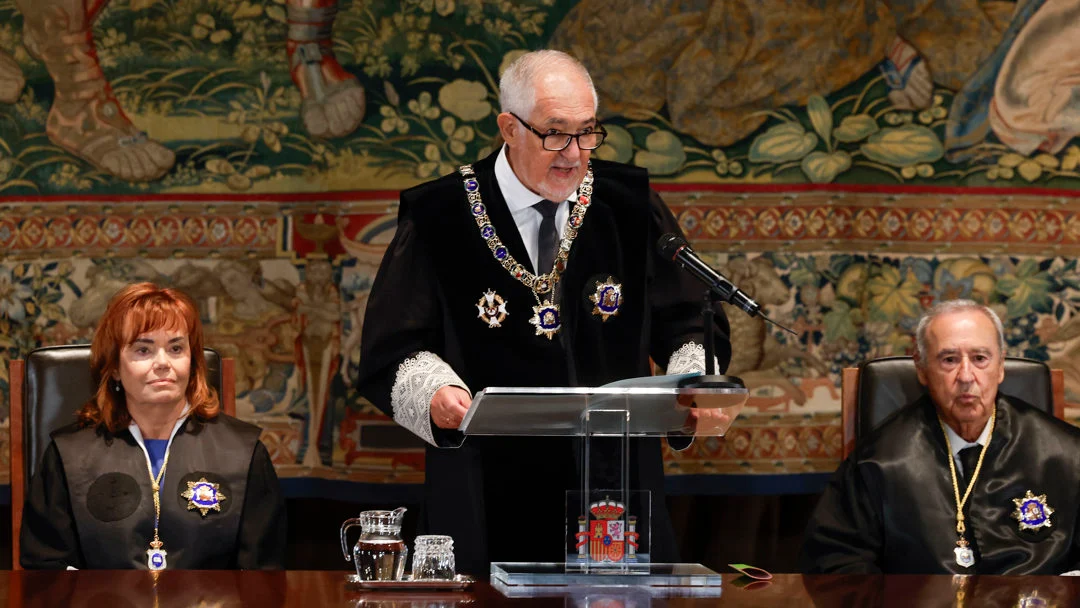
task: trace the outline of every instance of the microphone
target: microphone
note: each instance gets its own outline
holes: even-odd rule
[[[752,317],[760,314],[760,305],[738,288],[720,273],[704,262],[692,249],[685,239],[673,233],[666,233],[657,242],[658,251],[661,255],[677,263],[699,280],[706,284],[722,301],[738,307]]]

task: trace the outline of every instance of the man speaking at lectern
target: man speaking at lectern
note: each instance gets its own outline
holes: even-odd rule
[[[650,357],[672,374],[705,370],[700,305],[703,288],[672,262],[658,255],[655,244],[662,234],[680,231],[674,217],[650,186],[644,169],[589,158],[606,134],[596,117],[597,97],[587,70],[568,54],[546,50],[525,54],[508,67],[500,81],[499,131],[506,144],[488,158],[401,194],[398,227],[373,284],[362,335],[359,392],[427,443],[424,531],[453,536],[459,571],[486,577],[491,561],[564,561],[565,491],[579,488],[575,443],[571,438],[471,437],[466,442],[457,430],[476,392],[490,386],[598,386],[615,380],[651,374]],[[653,438],[632,440],[630,489],[652,491],[652,562],[672,561],[678,558],[664,501],[660,440]],[[727,318],[718,312],[715,329],[718,370],[725,370],[730,358]]]

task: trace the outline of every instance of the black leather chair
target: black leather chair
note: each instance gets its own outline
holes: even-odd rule
[[[90,399],[95,389],[91,378],[89,345],[65,345],[38,348],[30,352],[24,360],[12,360],[9,368],[10,426],[10,479],[11,487],[13,568],[19,569],[19,537],[25,493],[49,443],[51,432],[76,420],[75,412]],[[235,411],[235,385],[232,359],[221,357],[215,350],[207,348],[203,350],[207,361],[208,381],[217,391],[225,413],[233,415]]]
[[[866,435],[893,413],[926,393],[926,388],[919,383],[913,358],[904,356],[880,358],[865,362],[858,368],[847,368],[842,373],[842,394],[843,458],[849,454],[858,437]],[[1064,402],[1064,382],[1061,370],[1052,370],[1043,362],[1023,358],[1005,357],[1005,378],[998,390],[1003,393],[1017,396],[1059,418],[1063,416]]]

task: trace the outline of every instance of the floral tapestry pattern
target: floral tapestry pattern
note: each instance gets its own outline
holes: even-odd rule
[[[1063,0],[1011,2],[887,3],[880,0],[824,0],[792,10],[778,0],[751,3],[606,0],[404,0],[397,2],[266,0],[0,0],[0,382],[0,393],[8,394],[7,362],[40,345],[87,342],[109,296],[122,284],[147,279],[189,290],[201,305],[210,345],[237,360],[237,414],[260,425],[281,475],[411,484],[424,478],[420,444],[352,391],[367,295],[380,259],[395,230],[396,191],[452,171],[496,149],[499,74],[529,48],[556,47],[580,57],[594,76],[608,138],[596,157],[646,167],[694,245],[798,338],[730,309],[734,357],[731,367],[753,390],[751,403],[726,440],[710,440],[665,457],[670,474],[831,472],[839,458],[839,373],[871,357],[911,353],[913,322],[933,302],[962,296],[988,303],[1006,320],[1008,354],[1039,359],[1065,371],[1067,401],[1080,404],[1080,206],[1072,193],[1080,184],[1073,65],[1059,59],[1073,43],[1080,3]]]
[[[1022,91],[1051,87],[1056,63],[1042,50],[1070,37],[1066,25],[1049,23],[1070,2],[1029,2],[1013,13],[998,4],[961,0],[934,17],[914,6],[910,14],[878,0],[826,1],[798,12],[781,10],[772,1],[746,6],[717,1],[692,9],[670,1],[643,3],[611,0],[505,2],[492,0],[373,2],[339,0],[322,14],[324,70],[339,76],[310,76],[296,55],[301,36],[293,28],[306,17],[285,0],[100,0],[86,27],[101,108],[132,122],[109,126],[126,135],[128,167],[55,125],[75,111],[59,98],[68,85],[36,37],[36,9],[25,17],[11,0],[0,5],[0,99],[0,146],[0,193],[7,195],[76,194],[270,193],[397,189],[449,171],[488,153],[496,139],[497,79],[507,64],[527,49],[550,46],[574,52],[591,68],[601,99],[601,112],[611,136],[597,156],[639,164],[661,180],[694,183],[852,184],[1075,187],[1080,179],[1068,87],[1049,88],[1022,107],[1011,101]],[[792,51],[747,55],[747,50],[765,46]],[[317,103],[324,114],[324,125],[311,116]],[[1041,112],[1044,123],[1022,118]]]

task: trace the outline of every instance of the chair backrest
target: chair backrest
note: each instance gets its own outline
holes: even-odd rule
[[[90,345],[64,345],[38,348],[30,352],[24,360],[11,360],[9,376],[11,451],[10,455],[13,547],[13,567],[19,569],[19,535],[23,503],[31,479],[38,468],[53,431],[75,421],[77,411],[89,400],[96,389],[90,376]],[[208,383],[217,390],[224,414],[235,414],[235,383],[232,359],[222,358],[214,349],[206,348],[204,354],[207,363]]]
[[[926,393],[926,388],[919,383],[913,358],[904,356],[880,358],[865,362],[857,369],[845,369],[842,380],[842,418],[844,446],[844,458],[851,451],[857,438],[868,434],[893,413]],[[1014,395],[1052,415],[1063,417],[1064,401],[1064,383],[1060,370],[1052,370],[1043,362],[1023,358],[1005,357],[1005,378],[999,388],[1000,393]]]

